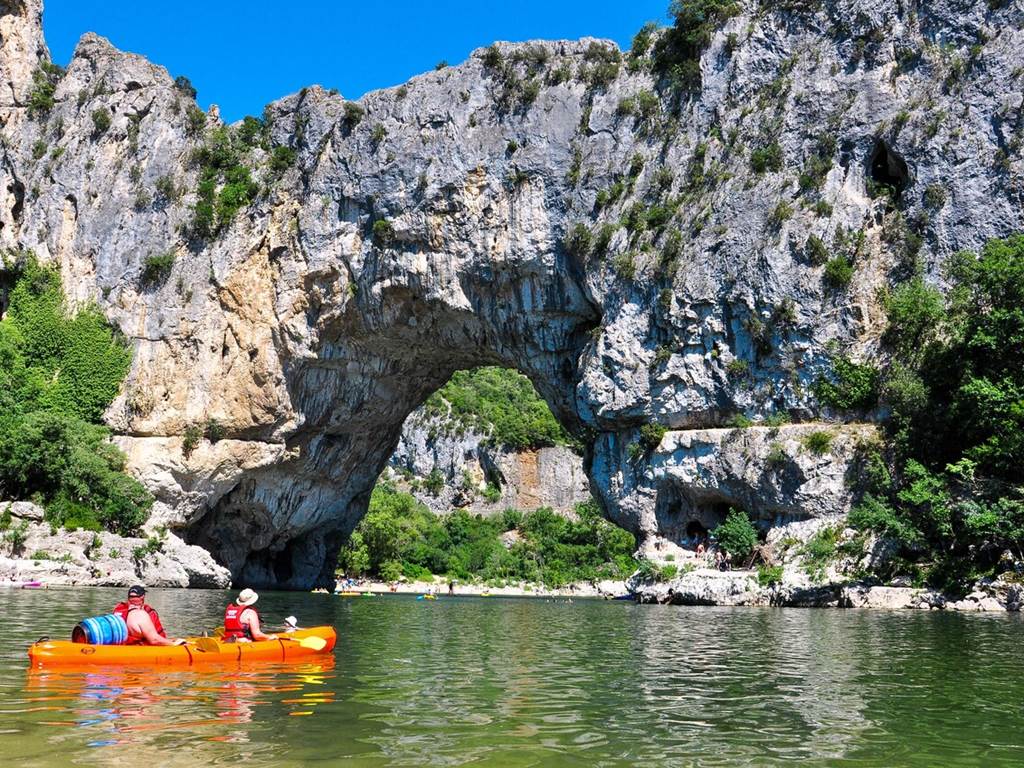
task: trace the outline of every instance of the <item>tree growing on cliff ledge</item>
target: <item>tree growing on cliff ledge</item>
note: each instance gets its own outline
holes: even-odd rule
[[[672,0],[669,11],[675,23],[660,36],[654,46],[653,55],[655,69],[667,79],[672,89],[681,92],[699,89],[701,82],[699,61],[701,55],[710,43],[713,34],[725,21],[739,13],[740,3],[728,0]]]
[[[714,529],[713,533],[720,547],[736,562],[746,561],[752,553],[758,541],[757,532],[746,513],[735,508],[730,508],[724,521]]]

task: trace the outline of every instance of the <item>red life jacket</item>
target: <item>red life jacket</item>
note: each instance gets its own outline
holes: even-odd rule
[[[259,616],[255,609],[250,606],[240,606],[232,603],[228,605],[225,611],[224,624],[224,638],[242,638],[253,639],[249,624],[242,624],[241,618],[245,611],[251,610]]]
[[[133,606],[128,601],[124,601],[117,604],[113,610],[113,613],[119,616],[127,622],[128,615],[131,610],[139,608],[143,609],[149,616],[157,633],[162,637],[166,637],[166,633],[161,622],[157,611],[147,604],[140,606]],[[143,643],[143,638],[130,635],[125,644],[130,645]]]

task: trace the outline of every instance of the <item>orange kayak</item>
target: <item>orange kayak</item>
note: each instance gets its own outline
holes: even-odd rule
[[[331,653],[336,643],[336,632],[331,626],[320,626],[279,635],[278,639],[245,643],[226,643],[213,638],[188,638],[188,644],[180,646],[97,645],[47,640],[34,643],[27,649],[32,667],[63,665],[95,665],[184,666],[209,663],[225,663],[255,661],[281,661],[304,660]],[[303,638],[321,638],[325,643],[311,642],[303,643]]]

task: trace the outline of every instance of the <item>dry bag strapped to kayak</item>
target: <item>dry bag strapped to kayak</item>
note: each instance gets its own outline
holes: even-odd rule
[[[72,642],[97,645],[122,645],[128,640],[128,629],[125,620],[116,614],[110,614],[86,619],[75,626],[72,633]]]

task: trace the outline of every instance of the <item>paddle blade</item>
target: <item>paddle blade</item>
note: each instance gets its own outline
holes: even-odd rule
[[[198,638],[194,641],[199,651],[217,653],[220,651],[219,642],[213,638]]]
[[[327,641],[323,638],[316,636],[310,636],[302,638],[286,637],[279,636],[279,639],[299,643],[302,647],[316,651],[321,651],[326,647]]]

